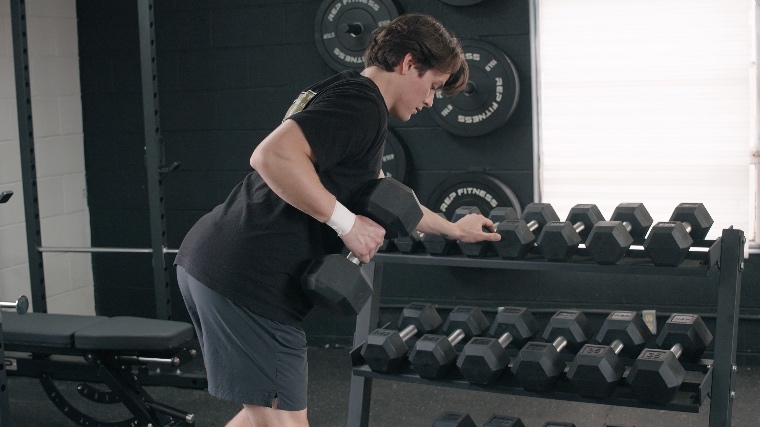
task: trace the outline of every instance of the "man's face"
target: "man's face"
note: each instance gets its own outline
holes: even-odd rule
[[[402,121],[408,121],[412,115],[420,111],[425,107],[430,107],[432,106],[436,91],[440,90],[450,75],[434,69],[430,69],[420,76],[417,69],[413,66],[407,68],[403,74],[400,82],[401,85],[397,101],[393,104],[389,112],[392,117]],[[406,66],[402,63],[402,67]]]

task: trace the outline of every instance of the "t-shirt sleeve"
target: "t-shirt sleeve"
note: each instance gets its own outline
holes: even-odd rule
[[[332,166],[344,162],[353,162],[367,153],[368,146],[372,144],[381,123],[381,113],[376,98],[366,91],[359,88],[347,87],[341,87],[328,90],[313,100],[308,108],[290,117],[298,124],[315,154],[319,172]]]

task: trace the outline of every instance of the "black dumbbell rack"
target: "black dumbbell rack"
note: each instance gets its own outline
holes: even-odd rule
[[[462,256],[435,256],[422,254],[378,253],[371,262],[362,267],[374,283],[374,294],[357,317],[354,338],[355,350],[378,325],[383,264],[387,263],[514,270],[559,271],[590,273],[623,274],[641,276],[678,276],[707,278],[711,285],[717,288],[716,319],[713,360],[704,359],[697,364],[684,364],[687,376],[673,401],[666,405],[641,404],[623,379],[611,398],[598,400],[580,397],[564,377],[552,392],[536,393],[524,391],[508,373],[498,385],[490,387],[471,386],[456,371],[440,381],[423,380],[411,370],[393,375],[372,372],[366,365],[357,364],[352,371],[347,426],[368,426],[372,384],[372,379],[379,379],[479,391],[610,405],[698,413],[709,395],[710,403],[709,427],[731,426],[736,368],[736,348],[741,280],[744,263],[744,232],[732,228],[723,230],[721,237],[713,241],[702,242],[708,249],[699,256],[689,257],[678,267],[655,267],[648,258],[641,256],[626,257],[617,265],[598,265],[587,257],[580,256],[563,263],[549,262],[539,257],[529,257],[523,260],[504,260],[493,258],[476,259]]]

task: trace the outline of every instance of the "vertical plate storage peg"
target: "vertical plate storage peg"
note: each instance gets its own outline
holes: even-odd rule
[[[433,104],[433,117],[442,128],[453,134],[461,136],[477,136],[489,133],[503,126],[515,110],[519,97],[519,80],[516,68],[504,52],[491,44],[476,40],[462,40],[462,46],[469,69],[469,79],[464,90],[453,97],[445,97],[440,93],[436,94],[436,100]]]
[[[326,0],[319,7],[315,22],[315,40],[319,53],[328,65],[336,71],[342,71],[348,69],[363,69],[363,53],[371,34],[376,28],[387,25],[390,21],[399,15],[399,11],[392,0],[374,0],[360,1]]]

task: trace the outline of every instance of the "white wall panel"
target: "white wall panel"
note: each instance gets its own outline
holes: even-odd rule
[[[682,202],[704,202],[716,222],[709,237],[717,237],[722,229],[732,225],[754,237],[754,185],[751,181],[750,154],[754,146],[755,108],[753,39],[754,35],[753,2],[745,0],[539,0],[537,33],[539,110],[539,180],[542,201],[552,203],[562,218],[575,203],[597,203],[608,219],[618,202],[644,202],[656,221],[668,220],[674,206]]]
[[[85,181],[77,29],[75,0],[26,0],[29,61],[40,211],[42,219],[43,244],[59,246],[90,246],[90,240]],[[10,11],[9,0],[0,0],[0,191],[10,189],[16,193],[9,202],[0,206],[0,299],[15,299],[20,291],[30,296],[22,193]],[[94,314],[93,284],[90,255],[51,254],[44,257],[46,288],[50,312]]]

